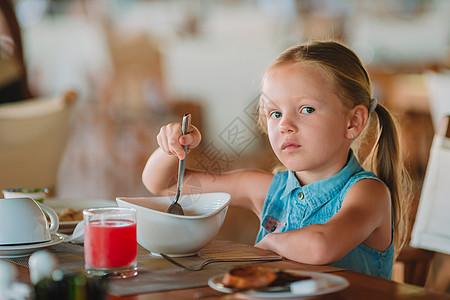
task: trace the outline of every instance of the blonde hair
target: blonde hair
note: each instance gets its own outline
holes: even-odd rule
[[[408,233],[408,211],[411,199],[411,179],[405,167],[401,156],[398,127],[396,120],[384,105],[378,104],[373,113],[369,113],[369,119],[363,132],[352,145],[355,155],[365,168],[373,172],[386,184],[390,191],[393,211],[393,221],[395,233],[395,238],[394,242],[397,255],[406,241]],[[339,42],[333,41],[314,41],[287,49],[274,60],[265,71],[262,82],[266,78],[269,71],[283,64],[305,64],[319,67],[330,81],[345,106],[349,108],[362,104],[370,110],[372,94],[369,76],[360,60],[354,52]],[[258,125],[265,133],[266,129],[266,119],[263,113],[258,113]],[[259,111],[263,108],[263,94],[260,100]]]

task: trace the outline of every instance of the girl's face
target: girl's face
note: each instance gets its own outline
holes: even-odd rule
[[[263,82],[262,94],[264,106],[264,112],[267,122],[268,135],[272,148],[279,159],[287,168],[296,172],[297,176],[302,184],[307,184],[314,181],[330,177],[340,171],[347,161],[347,156],[351,141],[348,137],[347,128],[349,127],[350,109],[344,107],[341,101],[334,91],[332,83],[326,78],[319,67],[310,65],[302,65],[284,64],[269,71]]]

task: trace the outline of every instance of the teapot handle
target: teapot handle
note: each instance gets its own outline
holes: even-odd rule
[[[50,224],[51,223],[49,228],[50,234],[52,234],[56,233],[59,228],[59,218],[56,212],[51,208],[41,203],[35,201],[45,213],[49,216],[50,220]]]

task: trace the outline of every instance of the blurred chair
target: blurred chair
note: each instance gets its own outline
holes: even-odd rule
[[[410,284],[421,286],[424,286],[430,269],[431,263],[435,253],[432,251],[416,248],[406,245],[402,250],[397,259],[403,266],[403,282]]]
[[[71,109],[78,96],[70,91],[59,97],[31,99],[24,101],[0,105],[0,185],[1,189],[17,187],[46,187],[52,193],[56,185],[59,163],[65,149],[66,142],[69,134]]]
[[[426,85],[429,95],[430,108],[431,114],[435,128],[439,127],[439,123],[442,119],[444,117],[450,113],[450,70],[444,69],[438,72],[434,71],[427,71],[424,76]]]
[[[431,262],[436,252],[450,254],[450,234],[448,230],[450,227],[450,220],[448,216],[450,213],[450,187],[447,180],[450,176],[450,116],[446,116],[442,120],[438,128],[434,137],[422,190],[420,196],[420,200],[412,233],[410,245],[406,247],[398,257],[398,261],[403,262],[405,267],[404,272],[405,275],[404,282],[424,286],[430,268]]]

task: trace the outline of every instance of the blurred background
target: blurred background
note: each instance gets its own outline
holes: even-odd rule
[[[265,137],[261,136],[255,126],[255,106],[259,96],[260,79],[265,68],[284,48],[313,39],[338,39],[349,45],[362,59],[372,79],[374,95],[398,116],[402,130],[403,154],[416,181],[414,218],[434,132],[441,117],[450,111],[449,89],[450,85],[450,1],[446,0],[277,0],[231,0],[225,1],[177,0],[12,0],[22,39],[22,59],[15,60],[11,40],[0,39],[0,86],[8,80],[7,72],[14,73],[7,65],[13,62],[25,69],[27,90],[23,99],[56,96],[71,90],[78,94],[66,148],[59,166],[58,180],[53,192],[55,197],[113,199],[117,196],[149,196],[141,181],[141,173],[147,158],[156,147],[156,135],[163,124],[180,120],[185,111],[193,114],[193,123],[201,129],[204,137],[202,145],[188,157],[187,165],[207,171],[222,172],[241,167],[251,166],[271,171],[276,163]],[[247,212],[230,210],[221,236],[246,243],[253,243],[259,221]],[[439,267],[428,278],[428,287],[448,291],[448,277],[439,276]],[[449,257],[441,256],[436,259],[436,265],[442,265]],[[244,224],[248,231],[240,230]]]

